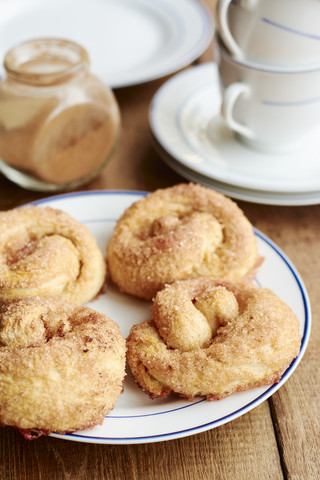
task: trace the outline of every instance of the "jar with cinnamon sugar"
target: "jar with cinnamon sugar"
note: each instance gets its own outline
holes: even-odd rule
[[[89,71],[89,56],[85,49],[76,43],[66,40],[51,38],[29,40],[13,48],[6,54],[4,62],[6,77],[0,85],[0,171],[13,182],[25,188],[41,191],[55,191],[73,188],[88,182],[100,172],[115,151],[118,141],[120,129],[120,116],[118,106],[113,92]]]

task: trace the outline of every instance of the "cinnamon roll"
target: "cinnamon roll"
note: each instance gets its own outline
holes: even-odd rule
[[[0,301],[4,302],[12,299],[36,296],[45,297],[57,297],[80,305],[87,302],[97,295],[105,281],[106,269],[105,260],[102,253],[98,247],[95,239],[87,227],[65,212],[48,207],[27,206],[0,213]]]
[[[156,190],[135,203],[126,210],[117,223],[107,248],[107,260],[111,278],[121,291],[149,300],[166,284],[178,280],[207,275],[234,281],[250,275],[254,277],[254,272],[261,260],[252,226],[241,210],[232,200],[213,190],[196,184],[181,184],[169,188]]]
[[[86,307],[80,307],[55,299],[43,299],[38,297],[12,301],[2,306],[0,313],[0,425],[17,427],[26,438],[35,438],[43,433],[56,432],[63,433],[90,428],[102,422],[105,416],[114,406],[123,388],[122,384],[125,374],[125,342],[116,323],[104,315]]]

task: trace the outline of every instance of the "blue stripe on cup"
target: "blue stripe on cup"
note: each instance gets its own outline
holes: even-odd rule
[[[293,34],[298,35],[314,40],[320,40],[320,36],[306,32],[301,31],[281,24],[264,17],[263,18],[262,16],[261,21],[268,24],[272,26],[286,31]]]

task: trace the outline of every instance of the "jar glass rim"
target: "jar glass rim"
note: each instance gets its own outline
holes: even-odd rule
[[[41,84],[48,85],[58,83],[71,76],[88,67],[90,62],[88,53],[84,47],[73,41],[66,39],[47,37],[37,38],[25,41],[11,48],[6,54],[4,60],[4,67],[9,76],[26,83]],[[41,71],[41,61],[49,63],[56,61],[56,68]],[[39,61],[40,66],[35,70],[31,68],[26,68],[27,63]],[[57,63],[58,58],[64,63]]]

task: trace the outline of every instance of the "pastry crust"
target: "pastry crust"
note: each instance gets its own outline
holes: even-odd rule
[[[190,183],[178,185],[164,189],[159,189],[138,201],[128,208],[118,221],[107,247],[108,268],[112,279],[121,291],[149,300],[166,284],[178,280],[208,275],[233,281],[254,273],[255,269],[261,261],[258,252],[256,240],[252,226],[241,210],[232,200],[213,190],[202,186]]]
[[[106,262],[91,232],[82,224],[65,212],[47,207],[27,206],[0,213],[0,301],[4,302],[12,299],[36,296],[47,297],[57,297],[81,305],[91,300],[100,290],[105,282],[106,270]]]
[[[125,373],[125,342],[116,323],[104,315],[86,307],[79,307],[54,299],[29,298],[10,302],[2,307],[0,314],[0,424],[19,428],[25,433],[29,430],[47,433],[51,431],[63,433],[92,427],[102,422],[105,416],[114,406],[123,388],[123,381]]]
[[[223,282],[207,277],[176,282],[167,286],[157,294],[152,307],[153,319],[133,327],[127,340],[127,360],[137,382],[151,398],[164,397],[174,392],[191,399],[198,395],[205,396],[209,400],[224,398],[236,392],[274,383],[279,381],[284,371],[299,352],[301,340],[299,330],[299,322],[292,310],[269,289],[261,288],[247,282]]]

